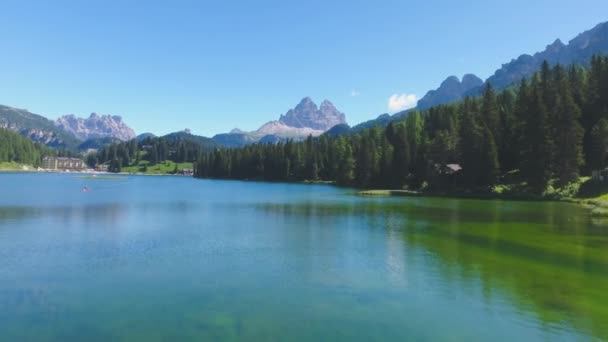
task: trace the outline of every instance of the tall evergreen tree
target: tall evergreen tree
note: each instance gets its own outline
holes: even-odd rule
[[[477,113],[467,111],[467,103],[463,107],[460,135],[460,145],[461,157],[465,183],[466,187],[474,187],[478,184],[480,177],[480,173],[482,169],[480,163],[481,162],[483,133],[477,119]]]
[[[492,135],[496,140],[500,140],[501,136],[500,127],[500,117],[499,108],[495,91],[490,83],[486,83],[483,94],[482,98],[481,111],[481,116],[484,123],[489,128]]]
[[[587,152],[588,167],[592,170],[599,170],[604,168],[607,166],[608,152],[608,119],[601,119],[596,125],[592,127],[590,134],[590,145]]]
[[[484,187],[495,185],[498,181],[500,170],[497,149],[494,138],[489,127],[485,126],[482,128],[481,145],[481,152],[479,166],[480,167],[478,185]]]
[[[571,93],[567,79],[562,74],[562,78],[558,79],[558,92],[554,123],[555,127],[555,149],[554,154],[555,158],[554,169],[560,185],[564,185],[569,183],[578,179],[579,175],[579,170],[583,163],[583,159],[582,144],[584,131],[579,121],[581,115],[579,107],[577,106]]]
[[[551,178],[551,164],[552,160],[553,144],[551,140],[551,130],[549,124],[548,113],[543,100],[541,84],[537,78],[533,79],[531,92],[528,99],[529,112],[524,119],[523,126],[523,133],[521,171],[524,178],[532,189],[538,192],[544,191]]]

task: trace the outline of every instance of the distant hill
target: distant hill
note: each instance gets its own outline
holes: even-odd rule
[[[239,147],[251,144],[256,142],[257,140],[256,138],[244,132],[245,133],[226,133],[214,135],[212,139],[217,143],[223,146],[228,147]]]
[[[168,134],[162,137],[170,143],[170,144],[177,145],[181,142],[188,142],[196,144],[200,146],[203,151],[209,151],[222,146],[210,138],[202,136],[190,134],[189,132],[183,131]]]
[[[142,141],[147,138],[152,138],[156,137],[156,135],[148,132],[149,133],[144,133],[137,135],[135,139],[139,142]]]
[[[352,127],[352,132],[356,132],[369,128],[376,126],[379,126],[384,127],[388,125],[388,123],[400,114],[398,113],[393,116],[390,115],[385,113],[379,116],[375,119],[369,120],[365,122],[356,125]]]
[[[339,124],[335,126],[334,126],[324,133],[322,134],[332,137],[339,136],[345,134],[350,133],[352,129],[349,125],[345,124]]]

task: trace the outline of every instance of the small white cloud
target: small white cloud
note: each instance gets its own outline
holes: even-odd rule
[[[412,94],[393,94],[388,100],[388,109],[392,112],[396,112],[407,109],[412,108],[417,104],[418,100],[416,95]]]
[[[357,97],[361,95],[359,91],[354,89],[351,92],[351,97]]]

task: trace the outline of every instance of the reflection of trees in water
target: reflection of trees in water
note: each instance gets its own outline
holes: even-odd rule
[[[386,229],[386,267],[391,284],[407,284],[407,266],[428,268],[423,272],[436,272],[450,287],[473,289],[480,280],[485,303],[490,307],[496,298],[506,298],[524,312],[532,312],[547,329],[573,327],[601,338],[608,338],[608,291],[608,255],[604,252],[608,246],[608,230],[605,225],[599,227],[590,219],[588,212],[578,206],[563,203],[482,201],[468,200],[418,199],[409,201],[366,201],[332,204],[311,202],[291,204],[269,204],[256,207],[277,217],[296,217],[312,224],[343,225],[334,229],[348,229],[348,222],[362,222],[366,229]],[[423,254],[413,252],[417,247],[430,252],[434,260]],[[400,247],[394,243],[397,235],[402,238]]]
[[[460,288],[468,288],[480,279],[487,305],[491,306],[492,294],[507,295],[516,306],[524,310],[534,312],[543,324],[559,327],[566,323],[575,328],[589,332],[601,338],[608,337],[608,296],[604,291],[608,286],[608,255],[602,252],[608,245],[608,234],[599,234],[586,215],[581,213],[576,207],[565,206],[558,203],[547,204],[519,204],[524,207],[522,216],[529,218],[530,214],[524,206],[532,205],[538,212],[539,219],[531,219],[529,224],[519,216],[506,216],[499,206],[495,208],[494,220],[486,222],[478,220],[468,220],[468,215],[458,215],[460,220],[446,221],[423,215],[416,216],[415,220],[428,222],[427,229],[403,229],[403,237],[409,245],[422,247],[437,256],[441,262],[434,264],[444,280]]]
[[[80,206],[42,207],[35,208],[27,207],[6,207],[0,208],[0,227],[5,221],[12,220],[41,219],[56,220],[58,224],[87,223],[104,224],[111,225],[120,221],[126,214],[127,210],[123,204],[112,204],[103,204]]]

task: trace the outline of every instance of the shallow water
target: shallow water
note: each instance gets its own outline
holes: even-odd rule
[[[198,180],[189,178],[132,176],[119,180],[85,179],[63,174],[1,174],[0,185],[0,340],[81,340],[91,341],[132,340],[155,341],[173,340],[356,341],[417,340],[440,341],[491,340],[608,340],[608,227],[591,219],[587,210],[573,204],[412,198],[371,198],[354,196],[354,191],[327,186]],[[86,184],[92,191],[80,191]]]

